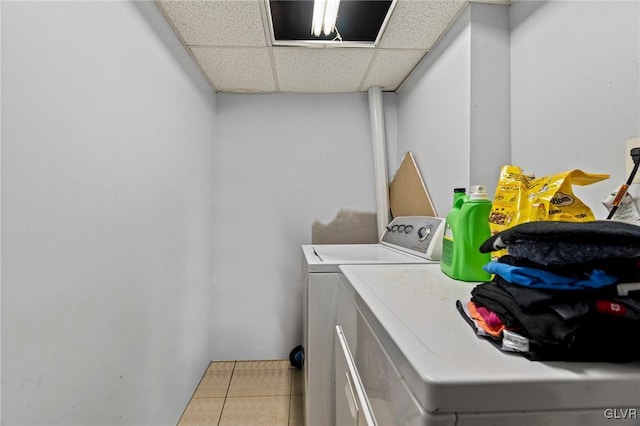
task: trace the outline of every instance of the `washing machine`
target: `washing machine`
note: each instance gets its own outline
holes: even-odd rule
[[[484,339],[477,337],[456,309],[456,300],[468,300],[475,284],[453,280],[441,272],[438,265],[366,265],[341,267],[336,326],[334,330],[336,366],[336,425],[487,426],[554,426],[640,425],[640,363],[570,362],[531,361],[520,355],[501,352]]]
[[[304,382],[303,393],[304,418],[306,426],[330,426],[335,424],[334,329],[336,322],[337,297],[339,288],[340,265],[389,264],[415,264],[438,263],[441,254],[443,233],[445,224],[442,218],[420,216],[396,217],[388,226],[378,244],[344,244],[302,245],[304,362],[303,369]]]

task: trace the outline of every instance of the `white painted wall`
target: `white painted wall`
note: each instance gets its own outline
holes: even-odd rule
[[[391,182],[403,157],[398,158],[398,109],[397,94],[390,92],[383,92],[384,117],[387,151],[387,171],[389,181]]]
[[[445,217],[451,206],[453,188],[481,184],[486,185],[490,194],[494,193],[500,167],[510,160],[509,119],[509,19],[507,6],[474,3],[465,8],[449,30],[412,74],[398,93],[398,162],[408,150],[413,153],[438,214]]]
[[[214,188],[215,194],[213,272],[213,360],[234,359],[287,358],[290,350],[302,342],[301,245],[311,243],[311,226],[314,220],[329,223],[340,208],[375,212],[371,142],[367,93],[337,95],[274,94],[252,95],[218,94],[216,139],[214,161]]]
[[[2,198],[1,194],[2,182],[2,107],[2,64],[2,47],[0,42],[0,424],[2,424],[2,382],[1,378],[2,374],[2,340],[1,336],[2,324],[2,243],[1,245],[2,237]],[[2,35],[2,2],[0,2],[0,39]]]
[[[2,2],[2,425],[175,425],[210,359],[210,311],[213,197],[213,144],[215,117],[215,96],[152,2]]]
[[[470,176],[470,148],[469,144],[470,124],[470,30],[467,8],[465,14],[435,47],[405,83],[398,93],[398,162],[408,150],[412,152],[438,215],[445,216],[451,206],[453,187],[468,187]]]
[[[511,156],[511,146],[510,121],[511,117],[510,90],[510,49],[509,6],[496,4],[471,4],[470,11],[471,38],[470,105],[470,185],[479,184],[486,185],[490,197],[494,194],[501,166],[510,162]]]
[[[628,154],[624,146],[627,140],[640,136],[640,1],[530,1],[516,0],[508,8],[508,17],[498,10],[507,6],[471,4],[398,93],[398,156],[409,150],[413,151],[439,214],[447,214],[451,200],[451,188],[484,181],[493,193],[500,164],[515,164],[539,176],[575,169],[612,175],[609,180],[584,187],[574,186],[574,192],[591,207],[598,218],[606,218],[607,212],[600,202],[626,179],[625,160]],[[630,192],[640,199],[640,185],[633,185]],[[498,76],[511,85],[506,89],[493,77]],[[478,100],[486,102],[478,108]]]
[[[574,191],[594,212],[598,218],[606,218],[607,212],[600,203],[608,193],[626,180],[625,159],[628,155],[624,146],[626,140],[640,136],[640,1],[561,1],[545,2],[516,0],[511,6],[512,84],[512,162],[540,176],[577,168],[589,172],[611,174],[610,180],[583,187],[574,186]],[[631,187],[632,196],[640,197],[639,184]]]

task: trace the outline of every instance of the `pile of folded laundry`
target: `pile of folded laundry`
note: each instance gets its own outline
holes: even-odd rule
[[[479,249],[484,253],[506,249],[507,253],[483,268],[493,275],[493,279],[472,288],[470,300],[457,302],[457,308],[479,336],[483,336],[503,351],[519,353],[533,360],[595,361],[626,362],[640,359],[640,245],[640,226],[622,222],[598,220],[589,222],[531,222],[515,226],[492,236]]]

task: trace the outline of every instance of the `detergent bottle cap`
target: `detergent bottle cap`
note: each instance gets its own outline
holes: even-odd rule
[[[486,186],[484,185],[474,185],[470,187],[470,200],[484,200],[488,199],[488,195],[486,191]]]

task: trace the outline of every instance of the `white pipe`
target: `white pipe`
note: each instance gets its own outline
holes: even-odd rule
[[[368,89],[369,106],[373,148],[374,179],[376,199],[377,213],[378,240],[381,238],[389,222],[389,186],[387,170],[386,151],[386,142],[384,122],[384,116],[382,96],[382,89],[378,86],[373,86]]]

